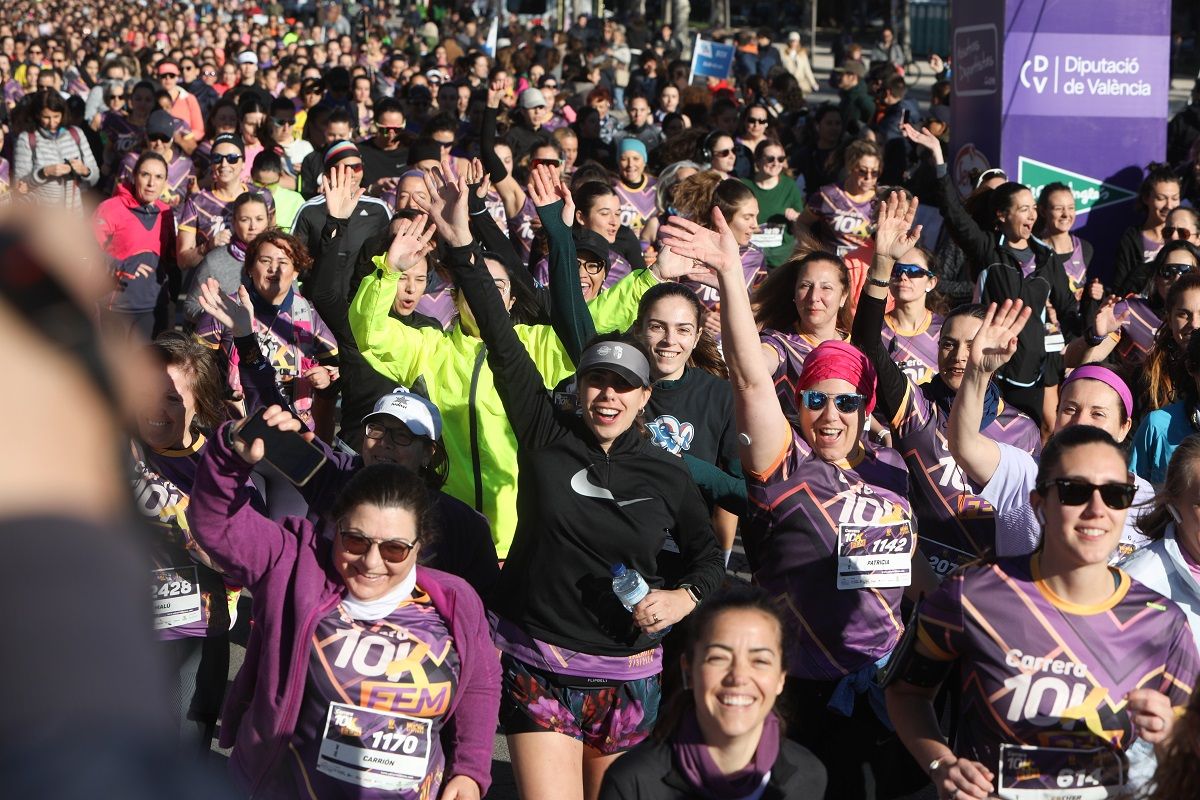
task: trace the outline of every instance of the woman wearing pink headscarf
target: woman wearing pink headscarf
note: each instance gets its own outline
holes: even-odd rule
[[[714,231],[674,216],[664,230],[664,243],[683,256],[701,260],[716,273],[722,296],[722,328],[724,351],[733,384],[742,463],[747,476],[750,519],[743,530],[756,581],[782,600],[798,634],[790,649],[787,685],[783,704],[801,724],[788,733],[822,759],[830,778],[826,797],[866,797],[862,767],[870,766],[882,798],[916,790],[928,781],[892,732],[874,675],[898,643],[903,630],[900,603],[905,592],[914,597],[936,584],[927,562],[916,557],[916,530],[908,493],[908,471],[899,452],[865,442],[863,432],[875,403],[876,372],[862,352],[842,341],[825,340],[808,355],[798,382],[795,421],[785,416],[771,376],[761,356],[758,333],[742,273],[737,241],[719,210],[713,210]]]

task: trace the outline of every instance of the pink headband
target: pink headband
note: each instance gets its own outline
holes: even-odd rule
[[[1076,380],[1091,379],[1103,383],[1113,389],[1121,399],[1127,418],[1133,417],[1133,399],[1131,391],[1125,382],[1112,370],[1107,367],[1096,364],[1090,364],[1078,368],[1072,371],[1062,384],[1063,388]]]

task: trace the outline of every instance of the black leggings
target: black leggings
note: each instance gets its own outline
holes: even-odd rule
[[[185,749],[207,752],[210,748],[226,687],[229,667],[229,635],[203,637],[187,637],[166,642],[176,676],[175,691],[175,713],[179,725],[180,739]],[[218,602],[225,602],[223,595]]]
[[[789,677],[779,703],[786,719],[788,736],[811,751],[826,766],[828,781],[825,797],[829,800],[892,800],[911,796],[927,787],[932,789],[928,778],[912,757],[894,732],[889,732],[877,716],[865,694],[857,696],[852,716],[846,717],[826,707],[837,682],[803,680]],[[874,793],[868,793],[868,773],[874,785]]]

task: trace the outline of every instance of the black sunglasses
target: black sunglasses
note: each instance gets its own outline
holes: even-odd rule
[[[1192,238],[1195,232],[1186,228],[1171,226],[1165,226],[1163,229],[1163,235],[1165,239],[1170,239],[1177,235],[1180,239],[1189,240]]]
[[[596,275],[600,273],[604,270],[605,265],[599,261],[587,260],[581,257],[577,258],[578,265],[584,269],[589,275]]]
[[[223,162],[232,165],[240,162],[243,158],[243,154],[237,153],[239,154],[212,154],[212,161],[213,165],[217,165]]]
[[[731,148],[725,148],[725,149],[713,151],[712,154],[713,158],[719,157],[723,158],[728,156],[734,153],[734,150]]]
[[[382,440],[386,437],[395,444],[402,447],[408,446],[420,438],[405,426],[400,428],[391,428],[374,423],[367,423],[364,429],[364,436],[369,439],[376,440]]]
[[[151,134],[148,134],[147,139],[151,142],[156,142],[165,143],[171,141],[171,136],[166,134],[158,133]]]
[[[809,411],[818,412],[825,408],[829,400],[833,400],[836,410],[841,413],[855,413],[863,406],[864,399],[863,395],[856,393],[829,394],[824,392],[809,390],[805,390],[800,393],[803,404]]]
[[[746,122],[749,124],[753,124],[766,125],[768,122],[768,118],[748,117]]]
[[[1041,485],[1037,489],[1040,495],[1046,496],[1051,485],[1057,488],[1059,502],[1066,506],[1081,506],[1090,501],[1096,491],[1100,492],[1101,499],[1108,508],[1116,510],[1128,509],[1132,505],[1136,491],[1136,486],[1128,483],[1112,483],[1097,485],[1089,482],[1065,478],[1060,478]]]
[[[910,279],[914,279],[920,277],[931,277],[933,273],[917,264],[898,262],[894,264],[892,271],[892,279],[898,279],[902,276],[906,276]]]
[[[276,118],[272,117],[272,122],[277,126],[281,127],[294,124],[296,119],[292,118]]]
[[[1158,275],[1166,279],[1172,279],[1185,274],[1192,272],[1194,268],[1189,264],[1168,263],[1161,266],[1158,271]]]
[[[348,553],[355,556],[362,556],[367,554],[374,545],[378,545],[381,558],[388,563],[400,563],[406,560],[415,545],[398,539],[382,540],[372,539],[361,534],[350,532],[339,532],[342,542],[342,548]]]

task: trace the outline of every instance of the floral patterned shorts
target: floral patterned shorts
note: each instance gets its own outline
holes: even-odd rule
[[[502,689],[500,720],[506,734],[552,731],[580,740],[587,746],[605,754],[619,753],[631,749],[647,737],[656,723],[661,696],[661,674],[629,681],[605,683],[597,687],[561,685],[572,678],[539,670],[505,653],[501,653]]]

